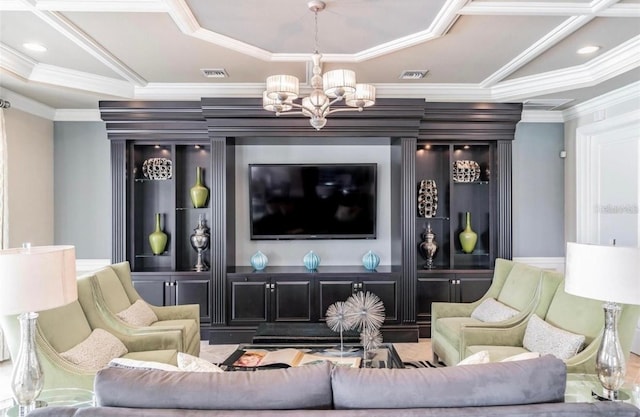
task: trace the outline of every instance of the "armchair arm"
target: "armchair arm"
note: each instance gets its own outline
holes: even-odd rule
[[[461,330],[460,348],[462,356],[468,346],[481,345],[506,346],[522,346],[524,335],[526,329],[527,321],[522,321],[512,326],[504,327],[475,326],[463,326]]]
[[[602,335],[599,335],[581,351],[576,355],[566,360],[567,370],[568,373],[595,373],[595,365],[597,352],[601,343]]]
[[[37,328],[36,336],[37,353],[41,363],[45,377],[45,388],[75,387],[92,390],[95,375],[95,371],[86,369],[66,360],[51,346]]]
[[[145,332],[141,331],[136,334],[113,333],[122,341],[130,352],[161,350],[173,349],[180,352],[184,351],[182,334],[180,330],[176,330],[165,328],[161,331]]]
[[[453,317],[469,317],[473,311],[484,299],[485,298],[469,303],[434,302],[431,304],[431,312],[432,322],[435,322],[438,318]]]
[[[193,319],[196,320],[198,326],[200,326],[200,305],[196,304],[188,304],[184,305],[164,306],[157,306],[149,305],[157,316],[159,320]]]

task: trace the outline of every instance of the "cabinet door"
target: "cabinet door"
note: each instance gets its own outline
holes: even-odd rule
[[[255,325],[269,320],[269,307],[270,291],[266,286],[271,283],[268,278],[240,277],[238,278],[229,278],[228,282],[229,306],[229,324],[238,325]]]
[[[200,319],[201,323],[208,323],[211,321],[210,302],[210,281],[207,279],[199,279],[195,277],[186,277],[176,276],[174,279],[174,288],[175,304],[179,305],[190,304],[198,304],[200,307]]]
[[[451,275],[436,275],[425,277],[418,277],[417,286],[416,308],[417,314],[417,321],[420,326],[420,337],[430,337],[431,315],[431,306],[433,302],[451,302],[455,300],[456,286],[453,284],[455,276]]]
[[[459,297],[457,301],[466,303],[475,301],[481,298],[486,292],[490,286],[492,281],[492,276],[488,275],[470,276],[459,274],[457,276],[459,284],[458,293],[459,293]]]
[[[326,278],[318,280],[318,294],[317,298],[318,302],[318,312],[317,316],[322,320],[325,320],[327,310],[330,305],[338,301],[345,301],[354,293],[356,281],[353,279],[335,278],[337,279]]]
[[[168,282],[164,280],[142,279],[133,279],[132,282],[135,289],[146,302],[152,305],[159,306],[164,306],[168,304],[169,300],[168,288],[164,285]]]
[[[271,317],[273,321],[301,321],[308,322],[313,320],[313,316],[311,282],[309,279],[291,279],[273,278],[270,290],[273,304],[273,313]]]
[[[362,285],[361,290],[370,292],[378,296],[384,304],[385,310],[385,323],[389,324],[390,323],[398,322],[398,305],[397,301],[398,293],[397,279],[393,279],[393,277],[389,277],[390,279],[363,278],[361,283]]]

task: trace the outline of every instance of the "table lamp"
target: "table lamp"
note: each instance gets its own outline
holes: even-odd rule
[[[12,391],[21,416],[25,415],[35,408],[36,400],[42,389],[44,381],[42,370],[36,353],[35,334],[38,312],[67,304],[77,299],[77,288],[75,262],[75,248],[71,246],[51,246],[31,247],[27,244],[22,248],[0,250],[0,315],[10,315],[19,314],[20,328],[20,347],[17,357],[13,358]]]
[[[568,242],[566,253],[565,290],[568,294],[604,301],[603,307],[605,320],[603,334],[596,358],[596,373],[602,386],[602,392],[593,392],[600,400],[622,400],[625,395],[618,391],[624,382],[626,371],[626,362],[618,336],[617,324],[622,304],[640,305],[640,248],[583,244]]]

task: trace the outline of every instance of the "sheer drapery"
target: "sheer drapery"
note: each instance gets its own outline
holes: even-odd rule
[[[4,109],[0,108],[0,248],[4,249],[8,247],[8,226],[7,181],[7,144],[4,114]],[[2,333],[2,329],[0,329],[0,361],[2,361],[9,358],[9,353]]]
[[[0,248],[4,249],[8,248],[8,203],[7,180],[7,141],[4,114],[4,109],[0,108]]]

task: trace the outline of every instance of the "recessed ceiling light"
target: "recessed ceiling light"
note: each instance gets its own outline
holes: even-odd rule
[[[600,48],[599,46],[591,45],[580,48],[577,52],[579,54],[590,54],[595,52],[599,50]]]
[[[43,52],[47,51],[47,48],[44,46],[40,44],[36,43],[30,43],[32,42],[28,43],[24,43],[23,46],[23,47],[31,51],[38,52]]]

